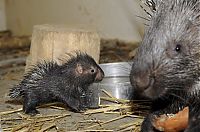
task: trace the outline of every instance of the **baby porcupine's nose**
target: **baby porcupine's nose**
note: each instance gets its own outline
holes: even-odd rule
[[[99,82],[103,80],[104,76],[104,72],[100,69],[98,69],[95,79],[95,82]]]

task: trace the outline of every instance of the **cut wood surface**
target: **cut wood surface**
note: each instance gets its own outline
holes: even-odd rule
[[[99,62],[100,48],[100,39],[98,35],[95,31],[84,29],[79,29],[58,25],[49,25],[45,24],[47,25],[38,25],[34,26],[34,31],[33,31],[31,44],[30,55],[27,60],[27,64],[26,69],[31,65],[44,60],[51,61],[55,61],[60,64],[62,63],[60,59],[64,59],[63,60],[67,59],[67,57],[66,53],[72,53],[72,54],[76,51],[80,51],[85,52],[92,56],[95,60],[97,62]]]

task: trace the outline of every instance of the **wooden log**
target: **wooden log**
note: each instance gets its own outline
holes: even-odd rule
[[[13,36],[7,36],[1,37],[1,33],[0,36],[0,49],[9,49],[20,48],[29,47],[30,45],[30,37],[26,36],[19,37],[15,36],[11,37]]]
[[[26,70],[32,65],[44,60],[51,61],[55,61],[59,64],[61,64],[62,63],[60,59],[64,59],[64,56],[68,53],[74,54],[76,50],[77,51],[80,51],[85,52],[92,56],[98,64],[99,60],[100,50],[100,39],[98,34],[94,31],[83,29],[69,28],[65,26],[57,25],[49,25],[45,24],[47,25],[38,25],[34,26],[32,37],[30,52],[30,55],[27,60],[26,65]]]

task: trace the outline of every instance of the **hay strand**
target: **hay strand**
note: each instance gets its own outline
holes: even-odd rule
[[[94,126],[87,127],[88,129],[91,128],[98,126],[99,126],[110,123],[111,122],[121,119],[127,117],[127,115],[123,115],[118,117],[117,117],[113,119],[109,120],[105,122],[93,125]]]
[[[14,113],[22,111],[22,108],[19,108],[19,109],[8,111],[6,111],[0,112],[0,116]]]

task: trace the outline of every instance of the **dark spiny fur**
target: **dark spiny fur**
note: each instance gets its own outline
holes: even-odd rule
[[[192,98],[190,98],[188,106],[189,106],[189,121],[188,128],[184,131],[189,132],[199,132],[200,128],[200,124],[199,126],[200,120],[200,97],[198,92],[195,94],[196,96],[193,95]]]
[[[189,98],[200,97],[200,94],[194,94],[200,92],[200,21],[200,0],[155,0],[153,7],[149,8],[154,10],[151,13],[151,20],[148,24],[143,40],[134,59],[130,76],[131,83],[136,93],[140,95],[150,99],[154,101],[154,106],[159,106],[159,102],[163,103],[162,107],[157,108],[153,109],[152,113],[147,117],[143,123],[142,127],[142,131],[145,132],[155,131],[152,125],[153,115],[159,115],[163,113],[175,113],[183,107],[188,105]],[[200,101],[196,101],[195,106],[190,107],[190,119],[192,118],[194,117],[193,109],[199,108],[200,104],[199,105]],[[190,120],[189,125],[187,131],[193,131],[190,126],[194,126],[195,124]],[[196,127],[199,128],[200,124],[200,119],[196,119]],[[199,110],[197,115],[200,115]],[[194,99],[199,100],[199,98]]]
[[[61,102],[69,106],[73,109],[77,111],[81,111],[86,109],[86,93],[89,85],[93,83],[93,82],[97,82],[102,80],[104,76],[102,69],[98,66],[92,57],[86,54],[81,53],[77,53],[77,56],[72,56],[68,61],[61,65],[53,62],[46,62],[40,63],[35,66],[25,75],[23,80],[17,85],[11,89],[9,94],[11,98],[16,98],[22,96],[24,101],[23,108],[24,112],[29,114],[33,114],[37,113],[36,106],[46,103],[53,102]]]

